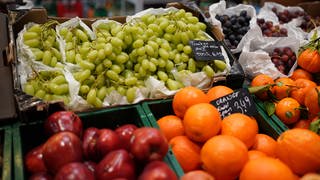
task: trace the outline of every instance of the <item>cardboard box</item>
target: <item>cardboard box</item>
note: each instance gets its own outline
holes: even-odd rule
[[[7,15],[2,13],[0,13],[0,32],[1,36],[0,45],[0,86],[1,90],[0,97],[1,100],[0,105],[0,123],[7,123],[13,121],[16,117],[17,116],[16,112],[14,99],[13,92],[13,83],[11,66],[10,61],[12,61],[12,58],[11,53],[12,49],[9,42],[8,19]]]
[[[320,6],[320,1],[312,1],[308,2],[303,2],[298,4],[298,6],[302,7],[305,11],[306,12],[313,17],[315,17],[320,16],[320,10],[319,12]]]

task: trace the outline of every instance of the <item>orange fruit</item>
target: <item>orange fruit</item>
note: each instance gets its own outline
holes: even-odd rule
[[[218,135],[213,137],[206,142],[203,146],[201,150],[201,159],[203,164],[203,168],[207,171],[212,175],[213,175],[215,179],[221,180],[228,179],[234,179],[239,176],[240,171],[248,160],[248,151],[244,143],[238,139],[232,136],[226,135]]]
[[[309,129],[310,124],[312,121],[312,119],[306,119],[308,120],[305,119],[301,119],[293,125],[293,128],[298,128]]]
[[[266,157],[267,155],[263,152],[256,150],[250,150],[249,149],[248,154],[249,161],[252,160],[262,157]]]
[[[206,94],[201,90],[195,87],[189,86],[183,88],[176,93],[173,98],[172,107],[174,111],[174,112],[178,117],[183,118],[186,110],[191,106],[195,104],[202,103],[209,103],[209,100]]]
[[[269,156],[274,157],[275,155],[276,148],[277,146],[277,142],[271,137],[265,134],[257,134],[255,138],[255,140],[253,146],[252,145],[251,150],[255,150],[260,151],[264,153]]]
[[[214,180],[214,177],[212,176],[208,173],[202,170],[193,170],[195,171],[191,171],[183,175],[180,180]]]
[[[295,69],[290,77],[291,79],[296,80],[301,78],[303,79],[307,79],[312,81],[313,79],[312,74],[307,71],[303,69],[296,69],[296,71]]]
[[[233,93],[233,90],[230,88],[226,86],[220,85],[216,86],[215,86],[209,89],[209,92],[208,90],[207,95],[210,101],[212,101],[219,98],[229,94]]]
[[[297,62],[300,67],[309,72],[314,73],[320,72],[320,55],[317,49],[308,48],[303,51],[302,51],[298,57]]]
[[[275,97],[279,100],[284,99],[282,98],[288,97],[293,86],[295,86],[294,81],[291,79],[286,77],[282,77],[282,78],[275,79],[277,80],[274,82],[278,84],[273,87]]]
[[[183,124],[185,128],[185,132],[186,136],[192,140],[198,142],[204,142],[211,138],[213,136],[218,134],[220,130],[221,126],[221,119],[219,111],[212,104],[206,103],[199,103],[201,104],[196,104],[187,109],[183,120]]]
[[[296,128],[288,130],[283,133],[278,137],[277,142],[276,157],[278,158],[289,166],[295,174],[302,175],[311,172],[316,172],[320,170],[320,136],[312,131],[305,129]]]
[[[304,104],[308,109],[309,113],[314,116],[318,114],[320,111],[320,105],[318,99],[320,98],[319,96],[320,90],[320,86],[319,86],[312,88],[308,89],[305,95]]]
[[[168,141],[172,138],[176,136],[183,135],[184,135],[184,127],[181,119],[178,117],[174,115],[168,115],[159,119],[157,122],[161,131],[162,131]]]
[[[265,74],[260,74],[256,76],[255,76],[251,82],[251,86],[254,87],[258,86],[262,86],[270,84],[274,84],[275,83],[273,79],[269,76]],[[259,92],[255,94],[259,99],[263,100],[267,100],[269,98],[268,95],[268,91],[262,91],[264,92]],[[270,87],[268,90],[272,92],[270,93],[273,93],[273,88]]]
[[[296,100],[292,98],[288,97],[280,100],[276,105],[275,113],[282,122],[286,124],[292,124],[298,121],[300,117],[300,105],[297,100]]]
[[[248,149],[249,148],[253,145],[255,138],[258,133],[258,125],[255,119],[243,114],[239,113],[234,113],[222,119],[221,134],[224,135],[230,135],[235,137],[242,141],[246,145]]]
[[[199,146],[190,140],[185,136],[176,136],[169,141],[169,145],[171,146],[173,153],[184,171],[184,172],[188,172],[194,170],[199,169],[201,165],[200,154],[200,150],[201,150],[200,146]]]
[[[298,104],[304,105],[304,103],[305,95],[308,90],[308,89],[316,87],[317,85],[316,83],[307,79],[298,79],[294,81],[296,87],[291,89],[290,96],[295,99],[300,103]]]
[[[268,157],[262,157],[247,162],[241,171],[239,180],[296,180],[295,176],[288,166],[279,160],[274,158]]]

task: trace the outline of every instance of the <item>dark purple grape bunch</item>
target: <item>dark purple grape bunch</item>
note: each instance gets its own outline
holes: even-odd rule
[[[279,23],[282,24],[290,22],[291,20],[301,16],[304,16],[305,14],[305,12],[300,10],[292,11],[290,11],[286,9],[282,11],[278,11],[274,6],[272,9],[272,10],[277,16],[279,20]]]
[[[306,13],[303,17],[302,24],[301,22],[300,28],[306,32],[309,32],[315,28],[319,26],[320,26],[320,17],[318,16],[314,17],[314,18],[307,14]]]
[[[285,47],[283,48],[276,48],[269,54],[271,58],[271,60],[277,69],[283,74],[287,75],[294,64],[296,60],[296,56],[295,54],[290,47]]]
[[[265,19],[261,18],[257,18],[257,23],[261,29],[264,36],[271,37],[286,37],[288,36],[288,32],[287,29],[282,27],[281,29],[279,25],[274,25],[272,21],[265,21]]]
[[[248,31],[250,28],[249,26],[251,18],[247,13],[248,12],[244,10],[242,11],[241,11],[239,15],[234,15],[230,16],[226,15],[216,15],[216,17],[215,18],[221,22],[224,35],[225,35],[225,41],[227,45],[230,49],[234,49],[236,48],[243,37]]]

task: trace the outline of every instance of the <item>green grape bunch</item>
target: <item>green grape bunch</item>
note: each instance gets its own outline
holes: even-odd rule
[[[69,89],[69,85],[64,75],[61,71],[40,71],[38,72],[34,72],[34,76],[28,79],[26,83],[25,83],[23,87],[23,91],[27,94],[38,98],[48,102],[51,101],[63,101],[67,105],[70,101]]]
[[[53,27],[55,25],[59,23],[56,21],[48,21],[47,23],[43,24],[34,24],[23,33],[23,43],[28,46],[31,50],[34,56],[35,60],[41,62],[46,65],[52,67],[58,67],[58,62],[62,62],[62,56],[59,47],[59,43],[57,40],[56,32]]]
[[[76,64],[83,64],[82,60],[86,59],[87,54],[91,51],[91,38],[84,28],[79,25],[75,27],[62,27],[58,30],[61,37],[65,42],[65,55],[66,61],[67,63]],[[92,65],[85,65],[90,66],[86,68],[94,69],[93,68],[95,67]]]

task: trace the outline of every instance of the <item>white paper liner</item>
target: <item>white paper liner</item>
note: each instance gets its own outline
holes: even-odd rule
[[[299,45],[299,40],[292,37],[287,37],[285,38],[261,38],[253,40],[247,42],[239,58],[239,62],[243,68],[246,74],[251,78],[259,74],[264,74],[268,75],[274,79],[281,77],[287,77],[292,75],[292,73],[297,66],[297,60],[294,64],[287,75],[282,74],[275,66],[272,62],[269,53],[273,51],[273,49],[277,47],[279,48],[290,47],[295,54],[298,55]]]

